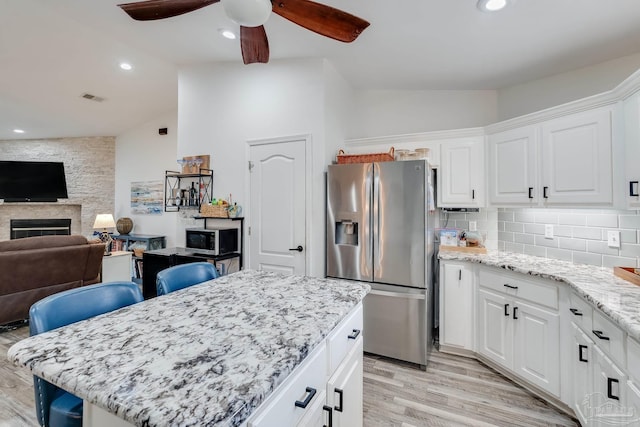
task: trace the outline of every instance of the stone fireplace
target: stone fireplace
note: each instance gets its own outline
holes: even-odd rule
[[[89,224],[85,232],[83,225],[83,219],[82,208],[80,204],[67,204],[59,202],[57,203],[6,203],[0,204],[0,241],[12,239],[11,230],[16,220],[19,221],[27,220],[34,221],[37,229],[37,222],[44,220],[65,220],[70,221],[69,228],[71,234],[89,235],[92,231],[92,220],[89,216],[85,219]],[[95,216],[92,212],[87,215]]]

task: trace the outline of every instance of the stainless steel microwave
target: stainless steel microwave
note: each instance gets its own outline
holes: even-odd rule
[[[218,228],[214,229],[186,229],[186,247],[197,252],[212,255],[221,255],[238,251],[238,234],[239,230],[235,228]]]

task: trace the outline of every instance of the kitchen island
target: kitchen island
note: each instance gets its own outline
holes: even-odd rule
[[[27,367],[36,375],[82,398],[86,407],[93,405],[134,425],[157,426],[180,425],[234,426],[243,425],[262,403],[273,397],[274,391],[318,348],[325,345],[326,339],[342,320],[361,306],[361,301],[370,289],[368,284],[245,270],[230,275],[23,340],[9,350],[8,356],[15,364]]]

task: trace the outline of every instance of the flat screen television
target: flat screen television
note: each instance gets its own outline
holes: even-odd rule
[[[51,202],[61,198],[68,198],[64,166],[62,162],[11,161],[0,161],[0,198],[7,202]]]

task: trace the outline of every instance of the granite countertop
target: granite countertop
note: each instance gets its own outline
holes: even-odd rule
[[[23,340],[9,349],[8,356],[15,364],[27,367],[35,374],[138,426],[239,426],[362,299],[371,290],[368,285],[356,282],[283,275],[278,273],[244,270],[233,274]]]
[[[640,287],[618,277],[613,274],[613,268],[591,266],[521,254],[489,250],[487,254],[479,254],[450,251],[439,251],[439,259],[464,261],[496,267],[523,274],[566,283],[578,294],[598,308],[632,337],[640,342]]]

